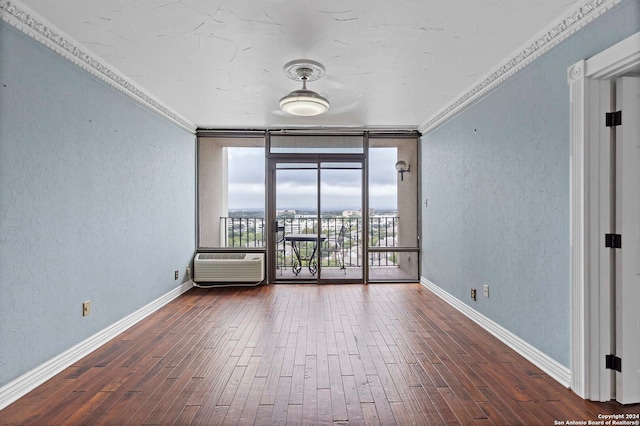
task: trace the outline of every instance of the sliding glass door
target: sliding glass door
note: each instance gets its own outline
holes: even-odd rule
[[[363,282],[362,262],[363,256],[362,195],[363,169],[362,162],[322,161],[322,156],[316,156],[312,159],[301,157],[288,159],[276,159],[269,161],[269,180],[273,189],[271,199],[274,236],[271,241],[270,266],[271,282]]]

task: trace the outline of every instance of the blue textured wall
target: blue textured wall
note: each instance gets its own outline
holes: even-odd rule
[[[428,208],[423,210],[422,263],[423,276],[567,367],[570,363],[570,228],[569,157],[570,153],[569,90],[566,75],[566,68],[581,59],[590,57],[640,30],[640,0],[623,2],[569,38],[510,79],[492,93],[446,124],[422,137],[422,198],[429,198]],[[478,288],[478,302],[472,302],[469,295],[471,287]],[[490,299],[482,298],[483,284],[490,285]]]
[[[4,23],[0,25],[0,387],[179,286],[195,248],[195,136],[165,121],[66,60]],[[88,317],[81,317],[81,307],[84,300],[91,300],[92,312]],[[174,269],[180,270],[180,281],[174,281]]]

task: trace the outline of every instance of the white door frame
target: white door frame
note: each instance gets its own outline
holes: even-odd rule
[[[640,31],[608,49],[586,60],[582,60],[568,68],[568,82],[570,86],[571,110],[570,114],[571,126],[570,190],[571,222],[571,389],[582,398],[599,401],[608,401],[612,398],[611,373],[604,368],[604,355],[609,353],[611,303],[608,288],[602,288],[600,277],[608,275],[608,263],[604,257],[604,234],[608,232],[605,221],[609,203],[608,180],[600,177],[608,172],[608,152],[608,130],[604,126],[604,112],[609,110],[610,98],[606,93],[611,81],[640,66]]]

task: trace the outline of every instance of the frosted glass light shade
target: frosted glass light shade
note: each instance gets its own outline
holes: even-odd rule
[[[281,110],[289,114],[300,116],[313,116],[322,114],[328,112],[330,104],[327,99],[310,90],[302,89],[291,92],[279,101]]]

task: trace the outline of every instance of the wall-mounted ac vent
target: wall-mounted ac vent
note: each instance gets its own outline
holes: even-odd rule
[[[250,283],[257,284],[264,280],[264,253],[197,253],[194,262],[194,282],[217,283]]]

